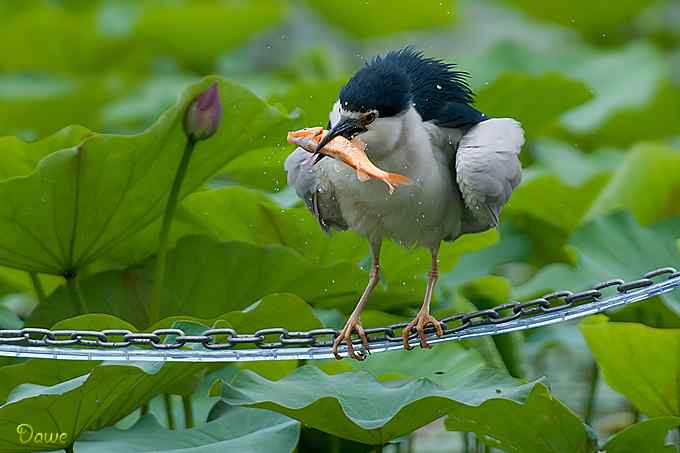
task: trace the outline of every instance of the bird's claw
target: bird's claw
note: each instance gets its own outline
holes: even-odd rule
[[[403,344],[406,351],[413,349],[409,344],[409,339],[412,329],[415,328],[420,341],[420,346],[423,348],[430,349],[431,345],[427,342],[427,338],[425,332],[425,327],[430,323],[434,328],[437,336],[443,336],[443,329],[441,323],[427,312],[422,312],[421,310],[413,320],[406,325],[402,331]]]
[[[337,360],[341,360],[343,357],[339,355],[338,348],[343,341],[347,344],[347,353],[348,357],[361,361],[365,360],[368,354],[370,354],[368,339],[359,319],[355,320],[350,319],[335,339],[331,350]],[[364,351],[356,351],[352,342],[352,333],[355,332],[361,341]]]

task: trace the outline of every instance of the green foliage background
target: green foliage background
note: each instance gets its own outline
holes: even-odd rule
[[[366,282],[367,245],[351,232],[326,237],[287,186],[282,164],[290,148],[283,139],[286,129],[325,124],[328,110],[345,80],[368,58],[385,51],[412,44],[469,72],[479,108],[491,116],[513,116],[525,126],[524,180],[504,210],[500,230],[465,237],[443,248],[440,265],[444,272],[433,309],[440,316],[535,296],[551,290],[582,288],[613,277],[633,279],[658,266],[680,266],[680,4],[675,0],[499,0],[391,1],[251,0],[2,0],[0,8],[0,328],[127,329],[132,331],[177,326],[196,332],[213,325],[247,331],[280,325],[294,331],[341,326]],[[343,451],[473,452],[671,452],[680,420],[679,394],[680,294],[670,293],[609,315],[530,332],[437,346],[433,349],[379,354],[362,363],[337,362],[230,365],[163,363],[122,364],[3,359],[0,368],[0,451],[72,450],[78,452]],[[173,221],[160,317],[149,315],[149,305],[161,217],[185,142],[181,121],[189,101],[214,81],[219,83],[225,115],[217,135],[198,145],[180,194],[181,203]],[[384,278],[364,314],[364,326],[378,326],[412,317],[423,295],[428,254],[387,244],[383,254]],[[68,444],[20,443],[17,424],[30,424],[36,431],[68,433]],[[64,274],[77,274],[67,285]]]

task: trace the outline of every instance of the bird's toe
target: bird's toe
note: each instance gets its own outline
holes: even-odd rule
[[[427,340],[428,336],[425,330],[428,325],[432,325],[437,336],[442,336],[444,332],[440,321],[437,320],[428,313],[419,313],[414,320],[409,323],[402,331],[402,336],[405,350],[413,349],[409,344],[410,337],[414,328],[419,339],[420,345],[422,348],[429,349],[432,347]]]
[[[346,344],[347,356],[353,359],[360,361],[364,361],[369,353],[370,353],[368,339],[363,328],[359,320],[353,321],[350,320],[335,339],[331,350],[337,360],[341,360],[343,358],[339,353],[338,348],[343,341]],[[352,333],[356,333],[360,340],[364,350],[356,350],[352,340]]]

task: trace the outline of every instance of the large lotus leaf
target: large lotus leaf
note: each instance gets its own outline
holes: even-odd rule
[[[187,195],[239,153],[262,145],[264,135],[285,121],[285,117],[242,88],[214,78],[209,78],[186,89],[176,105],[164,114],[155,125],[142,134],[133,136],[93,135],[74,147],[52,153],[42,160],[34,172],[26,176],[0,182],[0,258],[0,264],[22,269],[54,274],[79,271],[114,246],[152,222],[162,211],[186,141],[181,123],[187,104],[211,83],[218,80],[225,113],[220,129],[211,139],[198,145],[183,186],[182,197]]]
[[[678,416],[680,412],[680,397],[677,383],[680,378],[680,329],[658,329],[634,323],[610,323],[605,316],[596,316],[588,319],[581,324],[580,328],[602,372],[603,377],[609,386],[626,396],[640,411],[651,417],[664,416]]]
[[[333,303],[339,299],[353,299],[365,284],[366,276],[357,266],[347,263],[328,266],[316,266],[288,248],[277,246],[258,247],[244,243],[234,242],[221,243],[194,236],[182,240],[169,258],[167,269],[167,279],[173,282],[164,289],[164,301],[161,311],[166,316],[174,314],[184,314],[193,307],[200,306],[206,317],[211,317],[230,310],[242,308],[268,294],[279,292],[289,292],[297,295],[310,303]]]
[[[534,136],[557,119],[559,115],[590,100],[592,96],[587,87],[583,82],[571,79],[557,73],[550,73],[539,76],[534,76],[518,73],[506,73],[490,84],[479,90],[476,101],[479,108],[489,115],[496,117],[510,117],[520,121],[528,136]],[[542,99],[540,110],[536,108],[535,99]],[[513,102],[506,101],[513,98]]]
[[[617,30],[632,19],[653,2],[653,0],[629,0],[618,2],[614,5],[606,2],[582,0],[573,1],[567,0],[556,0],[549,2],[543,2],[539,0],[506,0],[511,4],[515,5],[536,18],[553,21],[566,26],[575,28],[591,38],[599,40],[606,39],[607,34]]]
[[[439,344],[435,348],[421,350],[416,354],[403,350],[386,352],[373,355],[367,360],[362,362],[356,361],[349,362],[351,368],[368,371],[381,381],[402,381],[407,379],[426,378],[435,383],[447,388],[457,386],[471,375],[480,372],[485,367],[482,358],[476,351],[466,349],[457,343]],[[395,364],[400,364],[396,368]]]
[[[287,417],[269,411],[234,407],[217,419],[194,429],[171,431],[161,426],[153,416],[145,416],[131,428],[124,430],[112,427],[97,432],[84,434],[75,444],[74,450],[80,453],[98,453],[104,451],[108,453],[149,452],[214,453],[229,451],[240,452],[250,452],[263,451],[275,453],[289,453],[295,449],[300,433],[299,423]]]
[[[425,378],[445,387],[450,387],[455,385],[468,374],[479,372],[485,364],[481,354],[472,349],[466,349],[460,342],[448,342],[431,349],[422,349],[417,355],[403,350],[392,351],[371,355],[369,360],[363,361],[348,360],[339,361],[331,359],[313,363],[329,375],[354,370],[366,370],[381,381],[388,381]],[[373,310],[367,310],[362,313],[362,324],[367,328],[372,327],[385,326],[403,321],[403,317]],[[395,362],[399,364],[398,368],[394,367]]]
[[[271,0],[259,0],[255,2],[224,2],[212,0],[208,1],[169,4],[163,1],[150,1],[144,2],[132,32],[137,39],[155,53],[175,55],[180,61],[191,67],[212,68],[216,58],[252,37],[263,29],[276,23],[282,18],[286,9],[286,2]]]
[[[98,113],[106,131],[137,131],[153,123],[160,115],[164,111],[173,105],[176,101],[176,94],[182,90],[185,86],[193,81],[192,77],[187,74],[165,74],[153,75],[141,83],[127,89],[123,94],[114,101],[106,104]]]
[[[680,134],[680,92],[676,82],[665,80],[658,84],[651,99],[641,106],[633,106],[618,110],[606,118],[599,128],[583,136],[579,136],[579,141],[589,148],[593,148],[601,146],[625,146],[647,140],[656,140]],[[660,122],[659,118],[664,118]]]
[[[461,288],[462,295],[478,309],[488,309],[505,303],[511,299],[511,284],[506,278],[495,276],[485,276],[472,281]],[[523,379],[527,374],[527,359],[525,351],[525,340],[521,332],[512,332],[502,335],[496,335],[491,338],[503,360],[505,367],[512,376]]]
[[[33,71],[71,73],[88,73],[110,70],[140,72],[150,69],[159,54],[174,57],[182,64],[192,67],[208,68],[219,56],[251,38],[255,34],[280,20],[285,10],[285,3],[270,0],[253,2],[222,2],[215,0],[172,4],[153,0],[142,2],[80,2],[79,7],[69,8],[62,4],[45,5],[40,2],[26,2],[25,8],[3,8],[4,27],[0,31],[0,50],[5,57],[0,63],[0,69],[4,72],[12,70],[19,72]]]
[[[0,294],[24,293],[28,293],[38,301],[38,295],[30,273],[12,268],[0,266]],[[43,274],[37,275],[36,276],[42,287],[44,293],[48,295],[56,288],[63,283],[63,278],[55,276]]]
[[[614,150],[603,150],[587,154],[566,143],[544,138],[535,141],[531,150],[535,161],[530,170],[535,171],[540,169],[558,176],[565,185],[576,187],[581,186],[593,177],[603,173],[610,173],[621,165],[621,153]]]
[[[0,135],[17,135],[32,140],[48,136],[68,124],[78,124],[94,130],[106,132],[116,132],[120,130],[107,123],[103,115],[104,106],[122,96],[139,82],[139,77],[134,74],[120,74],[116,73],[103,75],[51,76],[10,75],[0,78],[0,117],[5,118],[0,128]],[[166,108],[175,102],[177,94],[187,83],[176,90]],[[147,124],[151,124],[163,110],[160,110]],[[50,152],[62,148],[51,148]]]
[[[217,179],[226,181],[228,183],[237,183],[246,187],[250,187],[270,192],[279,192],[287,185],[287,175],[284,167],[284,163],[290,149],[289,147],[265,147],[245,153],[233,160],[222,169]]]
[[[391,2],[389,8],[385,8],[381,2],[369,2],[361,0],[333,0],[329,1],[319,0],[306,0],[307,4],[323,16],[325,20],[358,38],[368,38],[395,33],[440,26],[450,25],[454,17],[454,0],[448,0],[436,2],[415,2],[411,0],[398,0]]]
[[[680,425],[680,417],[659,417],[646,420],[626,428],[609,439],[601,450],[606,453],[637,453],[641,452],[650,453],[674,453],[678,450],[672,445],[666,444],[665,440],[670,430]]]
[[[441,284],[453,287],[476,278],[495,273],[498,267],[507,263],[525,261],[530,253],[530,243],[527,235],[522,232],[510,221],[504,219],[499,228],[500,238],[497,243],[477,251],[472,251],[462,256],[457,263],[454,271],[441,276]]]
[[[649,224],[676,215],[680,215],[680,204],[677,200],[680,196],[680,151],[666,146],[658,145],[639,145],[627,154],[621,166],[601,192],[597,196],[587,213],[586,219],[591,219],[597,216],[617,210],[626,209],[630,211],[641,224]]]
[[[89,372],[100,362],[94,361],[72,361],[31,359],[17,364],[0,367],[0,402],[5,403],[12,390],[20,384],[29,383],[44,386],[52,386],[64,381],[77,377]],[[134,326],[113,316],[98,314],[90,314],[75,317],[56,323],[51,327],[55,330],[84,329],[89,330],[120,329],[135,330]]]
[[[241,311],[235,311],[219,316],[218,324],[225,320],[229,325],[242,332],[250,332],[270,327],[284,327],[291,331],[305,331],[319,328],[323,326],[310,306],[298,297],[291,294],[273,294],[263,298],[254,304]]]
[[[544,267],[528,282],[514,288],[514,297],[531,297],[547,291],[564,289],[575,290],[583,289],[600,281],[616,278],[631,280],[641,278],[644,273],[660,267],[671,266],[680,267],[680,254],[675,243],[680,227],[680,217],[676,217],[665,222],[642,228],[628,213],[616,213],[605,217],[600,217],[580,227],[569,241],[577,256],[575,267],[565,264],[555,264]],[[675,291],[661,296],[665,301],[669,302],[676,311],[680,309],[680,299]]]
[[[668,80],[668,66],[666,57],[656,48],[646,43],[635,42],[624,47],[607,50],[596,49],[571,41],[568,35],[552,28],[546,29],[531,23],[508,20],[503,25],[514,34],[502,34],[507,38],[480,52],[464,65],[472,74],[472,82],[484,89],[484,84],[494,83],[495,78],[508,71],[527,74],[537,77],[557,71],[565,77],[585,83],[592,94],[591,100],[566,112],[560,120],[561,124],[578,137],[569,140],[594,149],[613,145],[628,146],[645,139],[669,137],[679,127],[674,119],[678,117],[677,88]],[[500,28],[496,23],[492,25],[486,16],[479,14],[483,21],[477,28],[483,27]],[[512,100],[531,99],[532,87]],[[480,40],[472,38],[468,45],[474,45]],[[499,106],[505,110],[512,109],[507,104]],[[642,68],[638,71],[629,71],[631,67]],[[500,105],[502,100],[498,99],[493,102]],[[454,55],[453,61],[461,57]],[[503,17],[513,16],[506,13]]]
[[[178,210],[171,232],[171,242],[190,234],[201,234],[225,241],[241,241],[259,245],[283,245],[293,249],[311,261],[327,265],[343,261],[357,262],[368,254],[368,244],[353,233],[335,233],[331,236],[323,233],[314,217],[306,208],[283,209],[264,194],[238,186],[230,186],[218,189],[193,193],[185,199]],[[109,253],[112,259],[123,263],[127,260],[138,262],[151,255],[156,249],[154,238],[158,237],[160,226],[160,219]]]
[[[267,100],[271,103],[275,104],[279,103],[284,105],[288,111],[301,110],[303,114],[302,119],[306,125],[311,126],[316,125],[325,127],[328,121],[331,107],[338,97],[339,92],[342,86],[346,83],[347,79],[334,80],[308,81],[304,80],[293,85],[283,93],[270,96]]]
[[[654,297],[644,301],[644,303],[638,303],[629,305],[619,310],[613,311],[607,314],[611,321],[618,322],[631,322],[638,323],[657,328],[680,328],[680,315],[666,304],[660,297]]]
[[[0,69],[5,73],[10,71],[25,72],[31,71],[42,72],[78,72],[97,71],[114,63],[124,67],[126,63],[135,63],[139,53],[125,45],[117,47],[113,39],[97,32],[97,13],[96,8],[68,9],[53,5],[49,7],[38,2],[23,2],[25,7],[21,8],[12,7],[2,10],[4,25],[0,31],[0,52],[7,57],[0,62]]]
[[[531,225],[533,221],[538,220],[554,228],[568,233],[574,230],[578,225],[593,201],[608,179],[606,176],[594,177],[577,188],[565,183],[556,175],[549,174],[535,177],[524,182],[516,189],[503,213],[508,215],[519,222],[520,218]]]
[[[0,169],[0,175],[1,179],[26,175],[34,171],[38,162],[49,154],[55,151],[68,148],[75,146],[93,133],[81,126],[69,126],[40,141],[34,142],[29,144],[15,137],[9,136],[0,138],[0,147],[1,157],[3,165]]]
[[[0,451],[12,452],[33,451],[42,446],[34,442],[18,443],[17,428],[20,423],[30,425],[34,431],[67,433],[69,443],[76,439],[85,429],[98,429],[115,423],[154,395],[161,392],[174,381],[185,378],[206,366],[202,364],[172,363],[155,363],[147,362],[122,365],[104,364],[96,366],[91,372],[48,386],[32,384],[23,384],[14,389],[7,402],[0,407]]]
[[[493,399],[486,401],[479,407],[464,406],[459,410],[450,414],[445,423],[447,429],[453,431],[474,432],[480,441],[491,447],[514,453],[560,453],[564,452],[577,453],[593,453],[597,451],[597,442],[594,435],[589,432],[587,427],[571,410],[551,395],[547,387],[539,384],[532,389],[526,401],[521,403],[505,399]]]
[[[319,300],[325,297],[341,297],[348,293],[352,295],[358,291],[364,280],[359,269],[353,269],[361,278],[347,278],[347,285],[343,288],[333,288],[329,282],[335,272],[342,273],[343,267],[313,269],[311,265],[289,250],[281,247],[270,247],[262,248],[240,243],[212,243],[204,238],[192,237],[180,243],[182,260],[174,261],[176,254],[170,254],[167,278],[160,318],[212,320],[232,311],[241,310],[264,298],[260,308],[269,307],[272,300],[279,297],[281,311],[290,303],[290,310],[306,306],[297,296],[267,296],[273,293],[289,291],[307,296],[309,301]],[[160,320],[149,320],[147,309],[151,287],[150,280],[150,269],[132,269],[125,271],[111,271],[96,275],[83,281],[82,292],[90,310],[94,312],[111,314],[127,321],[140,328],[144,328]],[[31,326],[48,326],[58,321],[78,314],[77,307],[66,289],[62,286],[49,298],[48,303],[38,306],[26,323]],[[268,266],[276,278],[259,266]],[[287,316],[279,315],[280,322],[288,320]],[[354,289],[348,285],[356,281]],[[310,278],[314,270],[316,277]]]
[[[534,384],[519,384],[490,369],[470,374],[459,380],[456,386],[448,389],[423,378],[412,381],[381,383],[365,371],[327,375],[317,368],[306,365],[279,381],[269,381],[249,371],[244,371],[227,382],[222,382],[222,399],[229,404],[270,409],[299,420],[310,427],[344,438],[370,444],[382,444],[416,429],[448,413],[454,412],[466,406],[477,406],[491,398],[504,398],[523,402]]]
[[[635,42],[624,48],[604,53],[597,53],[565,69],[565,73],[574,78],[585,81],[595,96],[591,101],[566,113],[562,118],[562,124],[574,133],[587,134],[598,129],[610,115],[620,111],[643,107],[652,100],[657,86],[664,76],[667,68],[663,55],[654,47],[647,43]],[[639,68],[639,71],[629,71],[631,67]]]

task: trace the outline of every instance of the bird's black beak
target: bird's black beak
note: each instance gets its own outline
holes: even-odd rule
[[[350,140],[355,135],[366,130],[361,124],[359,119],[349,118],[345,117],[341,119],[320,142],[317,147],[315,153],[319,153],[321,149],[337,136],[342,136]]]

